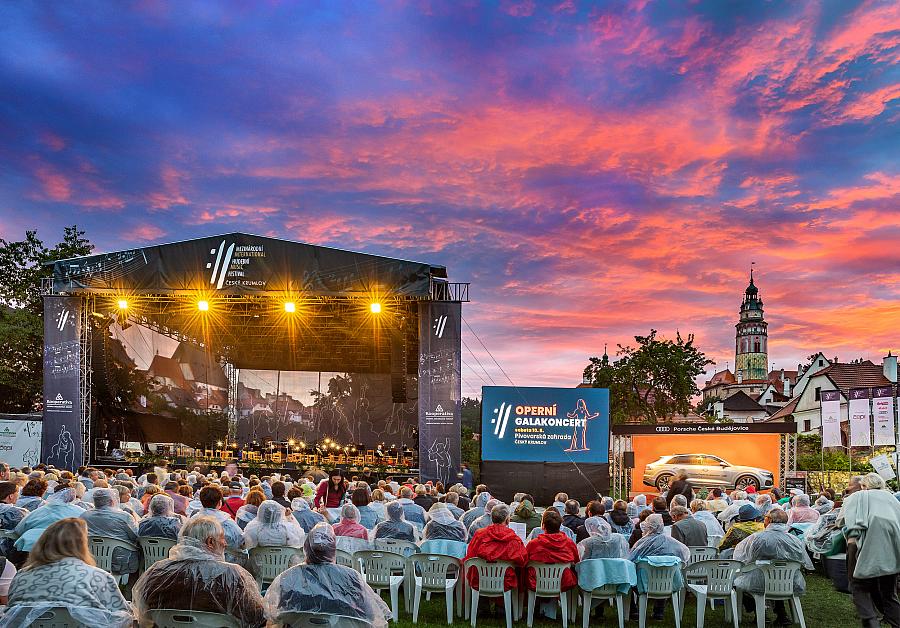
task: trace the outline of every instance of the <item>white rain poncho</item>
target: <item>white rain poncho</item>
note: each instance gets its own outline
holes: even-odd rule
[[[612,532],[610,524],[603,518],[594,516],[586,519],[584,525],[589,537],[578,543],[579,554],[582,560],[602,558],[626,558],[629,551],[628,540],[621,534]]]
[[[134,573],[139,569],[141,555],[138,544],[137,526],[132,515],[122,510],[119,505],[119,496],[117,490],[111,489],[95,488],[93,496],[95,509],[88,511],[83,511],[80,516],[87,524],[89,536],[94,535],[107,537],[132,544],[136,547],[134,551],[123,548],[114,548],[112,558],[112,573],[117,575]]]
[[[148,514],[138,523],[138,537],[145,537],[168,538],[176,541],[183,522],[181,517],[174,513],[174,501],[166,494],[156,494],[150,500],[148,506]]]
[[[430,521],[425,525],[423,536],[424,540],[436,540],[441,539],[466,542],[466,530],[462,522],[457,520],[449,509],[446,504],[438,502],[433,505],[429,510]]]
[[[761,494],[756,497],[755,502],[756,508],[763,516],[773,508],[773,504],[772,500],[771,495],[767,494]]]
[[[813,568],[802,540],[788,532],[788,524],[772,523],[764,530],[751,535],[737,544],[734,549],[733,558],[746,564],[750,564],[760,560],[783,560],[799,562],[806,569]],[[762,594],[765,588],[763,572],[755,570],[738,576],[735,582],[735,586],[750,593]],[[799,571],[794,580],[794,593],[801,596],[805,591],[805,580]]]
[[[76,558],[65,558],[55,562],[18,571],[10,586],[7,606],[0,620],[0,627],[9,628],[29,626],[42,614],[55,607],[64,607],[81,625],[117,628],[131,628],[134,620],[131,605],[124,599],[113,576],[97,567],[91,566]]]
[[[335,564],[336,548],[336,538],[329,524],[322,523],[316,525],[307,536],[305,543],[306,564],[293,567],[276,577],[268,589],[265,598],[268,618],[273,622],[280,622],[281,613],[309,612],[325,614],[337,617],[355,620],[377,628],[386,628],[391,614],[387,604],[366,584],[362,575],[350,568]]]
[[[298,548],[303,546],[305,535],[303,530],[293,517],[285,518],[285,507],[272,500],[266,500],[259,506],[257,517],[247,525],[244,531],[244,547],[248,550],[258,546],[285,546]]]
[[[900,505],[890,492],[875,489],[858,491],[848,496],[843,502],[842,514],[838,523],[843,523],[848,542],[858,544],[858,552],[854,569],[850,576],[855,579],[867,579],[900,573]]]
[[[417,528],[405,520],[405,514],[402,504],[395,501],[388,504],[386,509],[387,517],[386,521],[379,523],[374,529],[372,533],[372,539],[380,539],[382,538],[404,540],[416,543],[418,535]]]
[[[708,535],[716,535],[720,536],[724,535],[723,527],[716,517],[715,514],[707,510],[693,512],[693,517],[697,520],[701,522],[706,526]]]
[[[134,606],[141,625],[153,625],[147,611],[158,609],[186,609],[224,614],[237,618],[243,626],[265,626],[264,606],[256,582],[249,572],[238,565],[225,562],[223,554],[213,553],[202,541],[189,537],[182,537],[179,542],[170,552],[170,558],[155,562],[136,582],[133,591]]]
[[[244,530],[248,524],[256,518],[259,506],[251,504],[245,504],[236,511],[235,520],[239,527]]]
[[[474,502],[474,506],[462,516],[462,521],[466,529],[468,530],[472,523],[477,519],[485,514],[485,507],[491,496],[487,491],[483,491],[476,496]]]
[[[640,494],[635,496],[633,500],[627,504],[626,509],[628,516],[634,519],[638,518],[641,512],[649,509],[646,503],[646,495]]]
[[[821,516],[833,510],[834,506],[834,502],[828,499],[826,496],[822,495],[817,498],[813,506],[813,507]]]
[[[44,505],[25,516],[15,528],[15,533],[18,537],[14,546],[21,551],[28,552],[46,528],[55,522],[68,517],[79,517],[86,512],[73,504],[77,496],[73,489],[67,488],[53,494]]]
[[[820,554],[825,554],[831,551],[836,538],[843,535],[841,528],[837,525],[837,521],[841,513],[841,509],[836,509],[822,515],[818,521],[810,526],[806,531],[804,535],[804,540],[809,551]]]
[[[326,518],[319,513],[311,509],[309,503],[305,498],[300,497],[292,500],[291,505],[293,516],[307,534],[317,523],[326,522]]]
[[[686,563],[691,555],[688,547],[680,542],[664,534],[664,524],[661,514],[652,514],[640,524],[643,535],[635,544],[628,555],[628,559],[635,562],[643,558],[654,556],[674,556]]]

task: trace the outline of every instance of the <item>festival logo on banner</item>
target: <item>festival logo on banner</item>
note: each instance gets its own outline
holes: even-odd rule
[[[210,271],[209,283],[217,289],[225,287],[241,287],[266,288],[266,282],[258,278],[252,278],[249,273],[253,259],[266,258],[265,246],[261,244],[247,245],[238,245],[223,239],[218,247],[210,249],[210,260],[206,265],[206,269]]]
[[[869,388],[862,388],[860,389],[850,389],[849,411],[850,441],[851,446],[856,447],[866,447],[871,446],[871,418],[869,399]]]
[[[874,445],[892,445],[896,444],[896,434],[894,418],[894,402],[891,386],[879,387],[873,389],[874,441]]]
[[[836,390],[831,391],[822,391],[821,398],[822,443],[823,447],[837,447],[842,446],[840,424],[840,392]]]

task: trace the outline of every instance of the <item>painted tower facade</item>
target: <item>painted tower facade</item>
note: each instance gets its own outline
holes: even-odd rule
[[[758,290],[754,283],[753,271],[751,270],[750,282],[744,294],[740,310],[740,319],[736,325],[735,358],[735,376],[738,382],[749,380],[766,380],[768,372],[767,343],[767,324],[764,319],[763,303]]]

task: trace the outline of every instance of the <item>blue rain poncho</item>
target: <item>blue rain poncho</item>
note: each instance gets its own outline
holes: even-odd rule
[[[764,530],[751,535],[737,544],[734,549],[733,558],[746,564],[750,564],[762,560],[782,560],[799,562],[806,569],[813,568],[802,540],[788,532],[789,524],[772,523]],[[735,581],[735,586],[750,593],[763,594],[765,589],[764,575],[758,569],[738,576]],[[798,572],[794,581],[794,593],[801,596],[805,591],[805,582],[802,573]]]
[[[629,550],[628,540],[621,534],[612,532],[611,526],[604,518],[594,516],[586,519],[584,525],[589,537],[578,543],[579,554],[582,560],[602,558],[614,558],[619,559],[627,557]]]
[[[259,506],[257,517],[247,525],[244,531],[244,547],[248,550],[258,546],[284,546],[301,548],[306,534],[294,518],[285,518],[285,508],[280,504],[272,500],[266,500]]]
[[[686,545],[664,534],[664,524],[661,514],[652,514],[640,524],[643,535],[635,544],[628,555],[628,559],[634,562],[653,556],[672,556],[678,558],[686,564],[690,556],[690,550]]]
[[[486,490],[477,495],[474,501],[474,506],[469,511],[465,512],[462,518],[462,522],[467,530],[468,530],[474,521],[485,514],[485,507],[491,496]]]
[[[145,537],[168,538],[176,541],[183,522],[182,518],[174,513],[174,501],[166,494],[157,494],[152,497],[148,505],[148,514],[138,523],[138,537]]]
[[[87,524],[89,536],[95,535],[106,537],[133,544],[136,549],[114,548],[112,556],[112,573],[117,575],[134,573],[139,569],[141,555],[138,546],[137,524],[131,514],[120,509],[118,492],[113,489],[95,488],[93,496],[94,510],[84,511],[80,516]]]
[[[391,614],[390,610],[377,594],[366,584],[363,576],[350,568],[335,564],[336,548],[336,538],[331,527],[324,522],[315,526],[307,536],[304,546],[306,557],[306,564],[295,566],[282,573],[272,583],[264,596],[269,621],[281,623],[282,614],[302,612],[324,614],[360,622],[378,628],[386,628]]]
[[[44,505],[25,516],[16,527],[14,531],[18,538],[15,542],[15,547],[21,551],[28,552],[46,528],[55,522],[68,517],[79,517],[86,512],[73,504],[76,498],[75,489],[67,488],[53,494]]]
[[[405,513],[402,504],[395,501],[388,504],[386,509],[387,519],[376,526],[372,533],[371,539],[395,539],[416,542],[418,539],[418,532],[417,528],[405,520]]]
[[[423,538],[426,540],[438,540],[440,539],[466,542],[466,530],[462,523],[455,518],[452,513],[445,504],[439,502],[432,505],[428,512],[430,519],[424,529]]]
[[[326,521],[325,517],[319,513],[310,509],[309,501],[301,497],[292,500],[291,505],[294,517],[307,534],[317,524]]]

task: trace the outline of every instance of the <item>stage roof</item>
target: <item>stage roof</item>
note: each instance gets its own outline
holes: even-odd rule
[[[428,299],[432,293],[432,279],[446,281],[447,268],[426,263],[385,257],[243,233],[226,234],[57,261],[53,265],[52,292],[69,293],[193,295],[204,292],[226,295],[247,295],[286,294],[343,297],[383,296]]]

